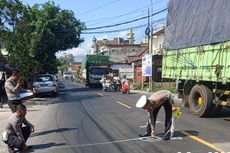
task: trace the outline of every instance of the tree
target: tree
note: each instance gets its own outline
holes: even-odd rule
[[[60,72],[61,70],[62,75],[64,73],[62,72],[68,71],[68,69],[70,65],[70,64],[75,62],[73,54],[64,54],[64,56],[62,56],[59,58],[59,62],[60,64],[58,68]]]
[[[73,12],[69,10],[62,10],[52,2],[48,2],[44,4],[37,4],[31,7],[25,5],[19,14],[14,16],[20,16],[16,22],[14,22],[14,30],[4,29],[3,36],[4,43],[6,48],[9,52],[9,56],[8,59],[10,64],[15,66],[18,69],[22,71],[25,77],[39,72],[42,73],[57,73],[57,67],[59,63],[55,55],[56,52],[78,46],[84,40],[80,36],[81,30],[84,29],[84,24],[75,18]],[[7,0],[10,2],[14,3],[13,1]]]
[[[70,48],[77,47],[84,40],[80,38],[80,32],[84,27],[82,23],[74,17],[74,13],[69,10],[61,10],[59,7],[55,6],[53,2],[49,2],[42,5],[43,6],[37,5],[33,6],[31,10],[37,13],[34,13],[34,17],[36,20],[32,23],[37,30],[35,34],[34,34],[32,38],[33,42],[32,41],[32,46],[34,53],[35,58],[42,63],[43,70],[52,70],[52,72],[57,72],[57,67],[50,65],[50,61],[56,60],[55,53],[61,50],[65,50]],[[55,67],[56,69],[52,69]]]
[[[23,4],[18,0],[1,0],[0,3],[0,31],[4,30],[5,29],[14,28],[15,24],[20,18],[23,14],[25,8]]]

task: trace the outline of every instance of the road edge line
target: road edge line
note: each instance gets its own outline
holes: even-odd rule
[[[192,139],[204,145],[208,146],[208,147],[213,149],[221,153],[225,153],[225,151],[219,148],[213,144],[210,143],[200,138],[190,134],[188,132],[184,131],[180,131],[181,133],[186,135]]]

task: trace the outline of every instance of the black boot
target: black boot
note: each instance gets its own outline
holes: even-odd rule
[[[163,140],[169,140],[171,137],[171,133],[172,132],[168,131],[163,135],[162,139],[163,137]]]

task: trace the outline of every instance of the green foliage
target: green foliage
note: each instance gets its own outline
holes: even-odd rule
[[[58,59],[59,61],[59,68],[58,66],[59,72],[60,70],[63,75],[63,72],[68,70],[70,64],[74,62],[75,62],[74,57],[72,54],[64,54],[66,55],[62,56]]]
[[[22,5],[18,0],[4,0],[0,2],[0,15],[4,14],[4,16],[1,16],[1,35],[0,35],[3,39],[4,45],[9,52],[8,61],[12,66],[21,71],[24,77],[32,75],[36,73],[57,73],[57,67],[63,64],[56,58],[55,53],[62,50],[66,50],[73,47],[77,47],[84,40],[80,36],[81,30],[85,28],[83,24],[78,20],[74,17],[74,13],[69,10],[62,10],[52,2],[48,2],[44,4],[37,4],[31,7]],[[12,22],[13,24],[13,28],[9,28]]]

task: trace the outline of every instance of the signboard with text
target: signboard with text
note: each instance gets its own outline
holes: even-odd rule
[[[152,55],[150,54],[145,54],[142,58],[142,76],[152,76]]]

